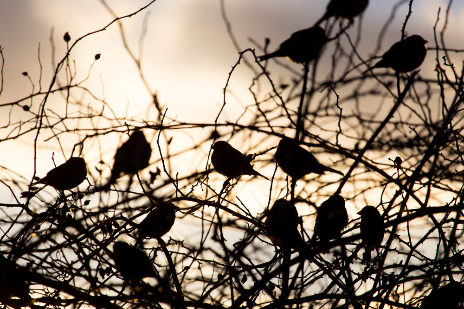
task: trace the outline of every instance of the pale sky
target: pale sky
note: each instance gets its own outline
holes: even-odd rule
[[[222,92],[231,68],[238,61],[238,55],[227,33],[220,9],[220,1],[204,0],[158,0],[145,11],[123,22],[130,47],[137,55],[144,17],[149,13],[147,29],[143,46],[142,69],[151,89],[157,91],[161,103],[168,107],[168,116],[184,121],[213,122],[222,104]],[[50,38],[52,31],[55,48],[55,63],[64,58],[67,44],[63,41],[64,32],[69,32],[72,44],[81,36],[101,28],[110,23],[113,18],[98,0],[23,0],[19,1],[2,1],[0,12],[0,42],[4,57],[3,92],[0,98],[0,104],[16,101],[30,94],[33,86],[21,73],[27,71],[37,90],[39,86],[39,45],[42,68],[42,90],[48,89],[52,74],[52,58]],[[117,25],[113,24],[108,30],[86,38],[73,50],[70,57],[77,67],[76,81],[84,80],[97,53],[101,53],[101,59],[94,64],[89,79],[84,84],[98,96],[106,99],[117,115],[124,116],[127,110],[128,115],[142,118],[151,99],[140,79],[138,72],[123,46]],[[267,0],[225,0],[226,13],[241,50],[255,47],[248,38],[263,44],[265,36],[271,39],[269,50],[273,50],[294,32],[310,26],[324,13],[326,1],[316,0],[271,1]],[[436,20],[438,9],[441,5],[440,30],[443,24],[447,1],[429,0],[415,0],[413,7],[413,13],[407,28],[407,34],[419,34],[429,41],[428,47],[433,47],[433,26]],[[35,135],[30,134],[23,139],[0,144],[0,164],[26,177],[32,176],[33,161],[31,144]],[[365,59],[369,58],[376,45],[376,39],[382,26],[389,16],[393,1],[372,0],[363,17],[363,37],[360,52]],[[451,12],[446,40],[449,48],[464,48],[462,38],[464,26],[464,1],[454,1]],[[248,90],[251,73],[244,65],[233,76],[230,86],[239,102],[252,103]],[[408,5],[402,5],[385,38],[381,54],[393,43],[400,39],[400,32]],[[107,2],[119,17],[131,13],[150,2],[139,0],[135,1],[112,0]],[[46,159],[38,168],[38,174],[43,176],[52,166],[49,148],[38,155]],[[224,111],[222,120],[228,119],[234,121],[243,112],[233,104]],[[430,50],[420,74],[433,73],[435,55]],[[278,79],[292,78],[288,73],[270,63],[268,67],[272,76]],[[29,119],[29,115],[16,106],[10,115],[15,119]],[[5,108],[0,115],[0,125],[4,126],[8,119]],[[62,101],[51,98],[48,107],[52,109]],[[359,19],[349,31],[351,35],[355,36]],[[4,138],[9,130],[2,129],[0,138]],[[288,63],[297,71],[301,69],[297,64]],[[115,146],[107,150],[109,154],[114,153]],[[331,60],[323,58],[322,64]],[[280,72],[288,76],[279,77]],[[32,103],[38,105],[38,99]]]

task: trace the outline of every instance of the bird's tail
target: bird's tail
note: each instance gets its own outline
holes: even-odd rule
[[[256,170],[253,169],[254,174],[253,172],[253,174],[264,178],[267,180],[271,180],[270,179],[256,171]]]
[[[261,61],[259,62],[267,60],[274,57],[282,57],[286,55],[284,55],[278,50],[272,53],[260,56],[258,56],[258,60]]]
[[[377,62],[374,66],[370,67],[366,70],[361,73],[363,75],[364,75],[368,72],[371,71],[376,68],[382,68],[389,67],[389,65],[385,63],[383,59],[381,59],[381,60]],[[379,57],[375,57],[373,59],[377,58]]]
[[[344,174],[343,173],[339,171],[326,166],[324,166],[324,171],[328,171],[334,173],[336,173],[342,176],[344,176]]]
[[[290,243],[290,247],[296,250],[297,251],[301,251],[303,247],[303,241],[299,232],[296,230],[292,239]]]
[[[267,59],[272,58],[272,54],[269,54],[260,56],[257,57],[260,62],[262,61],[269,60]]]
[[[44,179],[46,179],[44,178],[46,177],[42,178],[36,181],[31,183],[31,186],[35,186],[39,184],[42,184],[47,185],[47,183],[41,181]]]
[[[367,263],[371,262],[371,252],[372,248],[366,247],[365,246],[365,250],[363,256],[363,260],[361,260],[365,263]]]
[[[310,249],[311,256],[316,255],[322,253],[328,253],[330,250],[329,241],[322,239],[319,238],[319,242],[318,243],[318,238],[316,234],[313,234],[313,236],[309,242],[308,245],[309,251]]]
[[[144,238],[139,234],[137,237],[136,243],[135,243],[134,247],[139,247],[137,248],[143,249],[144,247]]]
[[[325,20],[331,17],[331,15],[327,12],[312,26],[314,27],[318,26]]]

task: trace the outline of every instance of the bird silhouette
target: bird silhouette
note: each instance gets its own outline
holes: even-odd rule
[[[156,208],[153,209],[139,225],[137,244],[143,244],[143,239],[148,237],[153,238],[159,238],[168,233],[174,224],[176,217],[175,213],[178,208],[174,204],[170,202],[166,202],[162,201],[157,204]]]
[[[110,178],[107,184],[102,187],[102,190],[108,191],[118,178],[126,174],[132,176],[145,168],[149,165],[149,160],[151,156],[152,149],[145,137],[144,133],[141,131],[134,131],[127,141],[118,148],[114,157],[114,162]]]
[[[152,277],[156,279],[160,282],[161,278],[157,271],[155,269],[152,262],[145,253],[134,247],[122,241],[114,242],[113,249],[113,255],[112,257],[115,263],[116,268],[120,273],[124,280],[130,282],[135,285],[141,281],[144,277]]]
[[[302,240],[299,232],[298,231],[298,225],[301,219],[299,218],[297,210],[293,202],[288,201],[284,199],[278,199],[274,204],[269,211],[265,222],[266,228],[266,234],[274,245],[286,248],[292,248],[298,250],[302,247]]]
[[[286,57],[296,63],[308,63],[318,57],[321,50],[324,45],[328,40],[323,29],[319,26],[315,26],[293,33],[290,38],[283,42],[277,50],[270,54],[259,56],[259,61],[263,61],[275,57]]]
[[[250,163],[251,159],[251,156],[246,156],[236,149],[234,148],[228,143],[224,141],[217,141],[212,145],[213,152],[211,156],[211,160],[214,167],[217,172],[227,177],[236,178],[242,175],[255,175],[260,176],[268,180],[270,180],[261,174],[254,170]]]
[[[327,5],[325,14],[316,22],[315,26],[319,25],[323,21],[331,17],[335,17],[341,19],[348,19],[351,25],[354,22],[354,18],[362,14],[365,10],[369,4],[369,0],[331,0]]]
[[[0,301],[1,303],[3,298],[7,302],[13,296],[17,297],[21,299],[21,303],[24,303],[31,307],[32,303],[32,299],[29,294],[30,292],[29,285],[26,280],[22,272],[18,269],[16,264],[0,254]]]
[[[361,215],[360,229],[362,241],[365,248],[363,259],[364,262],[371,262],[371,252],[374,248],[378,249],[383,241],[385,230],[384,222],[379,212],[375,207],[371,206],[365,206],[362,210],[357,213]]]
[[[423,299],[421,304],[420,309],[435,309],[439,308],[454,309],[458,309],[462,308],[460,304],[464,303],[464,288],[462,284],[453,280],[447,284],[437,289],[433,289],[431,293]]]
[[[323,165],[309,152],[298,145],[294,140],[284,136],[279,143],[275,155],[275,159],[282,170],[294,179],[299,179],[310,173],[323,174],[327,171],[339,174],[343,176],[343,173],[329,167]]]
[[[69,190],[76,187],[80,184],[86,179],[87,175],[87,168],[86,163],[84,159],[80,157],[72,157],[64,163],[56,167],[48,172],[46,176],[34,184],[43,184],[51,186],[58,190]]]
[[[337,239],[341,237],[341,233],[348,223],[348,215],[345,206],[345,199],[338,194],[335,194],[322,203],[317,209],[317,214],[313,239],[317,236],[320,240],[322,250],[328,252],[328,244],[331,239]]]
[[[364,74],[375,68],[392,68],[395,72],[404,73],[412,71],[420,67],[426,57],[427,51],[425,44],[428,42],[418,35],[412,35],[392,45],[388,51],[384,53],[381,60],[377,62],[374,66],[363,72]]]

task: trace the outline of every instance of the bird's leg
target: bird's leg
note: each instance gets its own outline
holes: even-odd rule
[[[399,72],[395,72],[395,74],[397,81],[397,86],[398,96],[402,95],[401,94],[400,81],[400,74]]]
[[[183,295],[180,283],[178,279],[176,270],[171,256],[164,241],[160,236],[157,240],[165,255],[169,265],[169,269],[171,273],[172,278],[177,291],[177,296],[179,300],[184,301]],[[163,282],[159,282],[160,285]]]
[[[291,183],[291,191],[290,189],[291,197],[292,202],[295,198],[295,189],[297,180],[296,178],[292,178]]]
[[[131,186],[132,186],[133,181],[133,177],[131,174],[129,180],[126,190],[124,191],[127,192],[129,191]]]
[[[307,88],[307,83],[309,72],[309,62],[305,62],[307,63],[304,63],[304,74],[302,90],[299,104],[298,109],[298,114],[297,119],[296,130],[295,141],[298,142],[300,133],[302,131],[303,125],[302,108],[303,110],[304,99]]]
[[[289,287],[290,259],[290,250],[288,247],[284,246],[282,252],[283,250],[283,261],[280,266],[282,269],[282,291],[280,296],[279,301],[285,302],[288,298],[290,292]]]
[[[371,262],[371,248],[370,250],[369,246],[364,246],[364,251],[363,258],[362,262],[367,264]]]
[[[289,288],[289,291],[292,291],[295,287],[297,280],[299,277],[298,275],[301,271],[301,278],[305,277],[304,276],[304,267],[305,259],[303,255],[302,256],[301,252],[300,250],[299,260],[299,264],[297,269],[295,273],[294,274],[292,281]],[[302,283],[301,288],[303,288],[303,284]]]
[[[231,178],[229,177],[228,177],[225,182],[224,182],[220,192],[218,195],[218,204],[221,204],[221,196],[226,190],[226,189],[228,186],[230,182]]]
[[[375,250],[376,248],[376,256],[374,260],[375,260],[375,264],[376,263],[380,262],[380,248],[376,247]]]
[[[343,270],[342,270],[344,275],[346,284],[346,288],[345,293],[352,297],[351,298],[350,302],[353,306],[355,308],[359,308],[359,304],[356,299],[356,291],[354,290],[354,286],[353,282],[352,273],[350,269],[350,261],[352,260],[347,258],[346,248],[345,248],[344,244],[340,244],[341,255],[341,259],[343,264]]]

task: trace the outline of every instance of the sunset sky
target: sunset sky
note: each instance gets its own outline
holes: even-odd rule
[[[221,14],[221,2],[209,0],[157,0],[146,10],[128,19],[123,20],[124,30],[131,50],[137,55],[144,19],[148,14],[147,29],[143,43],[142,70],[152,91],[157,92],[160,102],[168,108],[168,117],[191,122],[213,122],[223,102],[223,90],[231,68],[238,61],[238,53],[228,35],[225,22]],[[33,90],[32,82],[20,73],[27,72],[34,85],[34,91],[39,91],[40,62],[43,70],[41,82],[42,90],[48,89],[53,72],[51,38],[55,47],[54,60],[55,65],[66,55],[66,44],[63,40],[64,32],[69,32],[72,44],[79,38],[110,23],[114,19],[99,0],[21,0],[23,1],[2,1],[0,13],[0,44],[4,55],[3,86],[0,105],[27,97]],[[136,67],[124,47],[117,24],[113,24],[107,30],[83,39],[72,51],[70,58],[77,69],[76,82],[85,79],[97,53],[101,53],[101,59],[93,65],[89,78],[84,84],[97,96],[105,99],[117,115],[142,118],[152,99],[141,80]],[[270,1],[266,0],[224,0],[225,11],[240,49],[255,48],[258,55],[262,53],[249,39],[263,46],[265,37],[271,38],[269,50],[273,50],[293,32],[311,26],[324,12],[327,1],[315,0]],[[440,0],[415,0],[413,6],[413,13],[407,27],[407,34],[419,34],[427,40],[429,48],[434,46],[433,29],[440,6],[441,10],[438,29],[442,29],[448,1]],[[381,29],[390,14],[393,1],[372,0],[362,19],[362,39],[359,51],[365,60],[372,56]],[[30,134],[21,139],[0,144],[1,164],[26,177],[32,176],[33,158],[32,141],[36,134]],[[464,49],[462,38],[464,26],[464,1],[454,1],[445,38],[448,48]],[[247,103],[251,98],[248,90],[253,74],[244,66],[240,66],[234,74],[229,86],[235,100]],[[403,1],[385,37],[380,54],[400,38],[400,30],[409,6]],[[106,2],[118,16],[128,15],[145,5],[150,1],[124,1],[113,0]],[[276,80],[289,80],[292,76],[271,61],[267,67]],[[430,50],[421,69],[421,75],[434,74],[435,53]],[[222,118],[234,121],[243,111],[232,103],[224,112]],[[30,118],[20,107],[13,107],[10,116],[17,120]],[[51,159],[38,166],[38,172],[41,176],[52,167]],[[0,118],[1,125],[8,123],[8,108],[3,108]],[[39,157],[50,159],[50,151],[45,143]],[[61,102],[51,96],[48,108],[53,109]],[[350,35],[355,36],[360,20],[356,19],[354,26],[349,31]],[[459,66],[464,56],[460,54],[454,59]],[[299,65],[287,62],[295,71],[301,70]],[[329,57],[322,57],[322,66],[330,61]],[[39,99],[32,103],[33,107],[39,105]],[[1,138],[9,131],[3,128]],[[114,153],[114,146],[107,153]],[[248,53],[247,60],[253,61]]]

